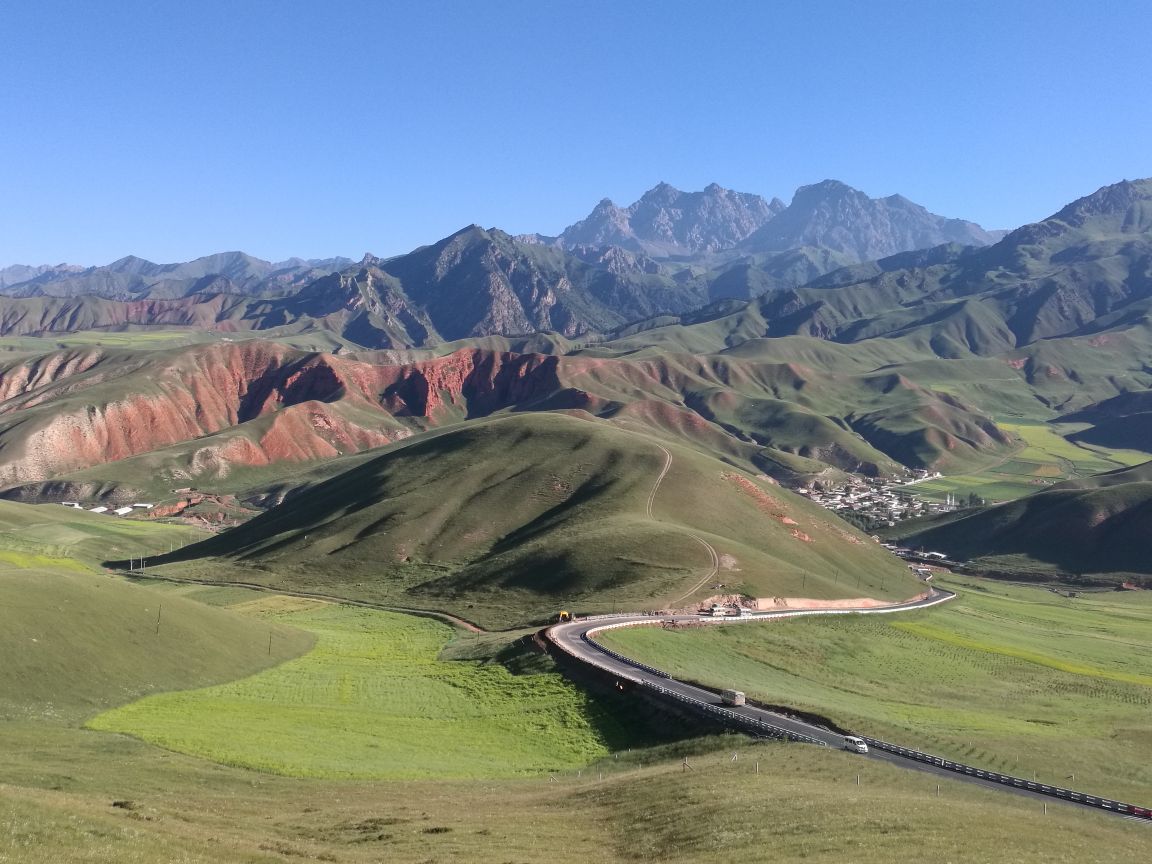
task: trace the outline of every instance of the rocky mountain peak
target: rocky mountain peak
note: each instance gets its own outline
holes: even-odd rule
[[[775,253],[803,247],[821,247],[856,261],[876,260],[904,252],[954,242],[964,245],[989,245],[998,238],[973,223],[939,216],[899,195],[876,199],[840,181],[828,179],[798,188],[790,205],[741,244],[741,249],[750,253]]]
[[[1082,224],[1084,220],[1096,216],[1127,216],[1134,207],[1152,202],[1152,178],[1133,181],[1125,180],[1118,183],[1103,187],[1095,192],[1066,206],[1053,217],[1072,224]]]
[[[705,254],[732,247],[768,221],[784,206],[778,202],[769,202],[757,195],[735,192],[713,183],[700,192],[684,192],[662,180],[630,206],[622,209],[607,199],[602,200],[587,218],[569,227],[559,238],[564,247],[615,245],[632,251],[656,256]]]

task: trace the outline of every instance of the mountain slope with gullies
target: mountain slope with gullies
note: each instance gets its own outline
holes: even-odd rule
[[[847,342],[878,336],[890,337],[918,331],[936,341],[942,354],[954,349],[990,354],[1056,337],[1086,335],[1147,320],[1152,302],[1152,180],[1123,181],[1072,203],[1048,219],[1013,231],[995,245],[983,248],[953,246],[912,253],[833,272],[792,293],[764,298],[760,314],[772,322],[774,334],[805,332]]]
[[[933,524],[906,526],[899,532],[904,543],[916,548],[939,549],[960,560],[969,560],[982,569],[1032,569],[1069,575],[1094,574],[1143,574],[1152,585],[1152,556],[1148,544],[1152,533],[1152,461],[1138,466],[1059,484],[1020,499]]]
[[[2,494],[22,500],[73,498],[76,487],[112,491],[117,483],[158,493],[192,483],[219,492],[255,494],[279,470],[357,453],[429,430],[505,412],[583,410],[785,479],[837,469],[876,475],[900,473],[902,466],[959,468],[1013,445],[986,413],[952,394],[934,391],[896,373],[814,366],[772,358],[669,353],[633,357],[561,356],[464,347],[442,357],[406,358],[389,351],[340,356],[296,350],[281,344],[250,341],[137,352],[89,348],[21,358],[0,366],[0,478],[9,488]]]
[[[800,336],[860,347],[865,354],[874,354],[876,344],[902,346],[888,353],[968,362],[974,357],[997,357],[1021,374],[1036,399],[1055,412],[1071,412],[1093,401],[1152,384],[1152,179],[1118,183],[1068,205],[1048,220],[1018,229],[993,246],[981,248],[951,244],[842,268],[795,289],[769,292],[749,302],[720,301],[694,312],[637,322],[615,333],[605,345],[620,350],[655,347],[706,352],[731,350],[742,342]]]
[[[755,596],[904,597],[916,593],[917,585],[900,560],[826,511],[760,477],[693,450],[620,428],[617,424],[578,412],[516,415],[484,421],[408,443],[303,492],[245,524],[209,540],[149,561],[161,573],[210,576],[427,608],[449,609],[488,626],[525,625],[563,608],[607,612],[614,602],[622,608],[666,608],[688,604],[722,590]]]

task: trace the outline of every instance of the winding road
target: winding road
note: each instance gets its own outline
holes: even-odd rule
[[[726,706],[715,692],[679,680],[601,646],[594,638],[597,633],[616,628],[671,623],[720,625],[819,615],[854,614],[888,614],[918,610],[953,600],[955,593],[930,586],[926,595],[901,603],[829,609],[777,610],[724,618],[689,615],[654,616],[650,614],[630,614],[598,616],[556,624],[546,630],[547,641],[579,662],[691,706],[701,713],[710,713],[740,725],[745,731],[840,749],[844,746],[844,736],[833,730],[752,705]],[[1142,807],[988,771],[868,737],[869,753],[856,756],[954,779],[958,779],[1043,800],[1052,798],[1152,824],[1152,811]],[[675,526],[701,544],[711,557],[711,568],[703,578],[670,604],[675,606],[692,596],[718,574],[720,559],[715,547],[690,530]],[[646,501],[646,515],[655,522],[654,500],[674,461],[671,452],[662,445],[651,441],[664,453],[664,461]]]
[[[926,596],[912,601],[880,607],[769,611],[736,618],[712,618],[692,615],[658,616],[639,614],[599,616],[552,625],[546,632],[548,641],[577,660],[618,678],[653,690],[664,696],[731,719],[742,718],[745,731],[770,737],[785,737],[806,743],[842,749],[844,744],[843,735],[830,729],[752,705],[726,706],[715,692],[683,682],[601,646],[594,638],[597,633],[623,627],[663,624],[667,622],[728,625],[782,618],[840,614],[889,614],[927,608],[951,600],[954,593],[933,587]],[[919,770],[945,778],[961,780],[1046,801],[1054,799],[1107,812],[1152,825],[1152,812],[1148,808],[987,771],[870,738],[868,754],[854,754],[855,757]]]

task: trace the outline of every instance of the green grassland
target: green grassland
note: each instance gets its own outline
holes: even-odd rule
[[[588,750],[564,751],[564,742],[585,741],[592,718],[579,710],[583,699],[547,672],[515,678],[498,664],[484,664],[510,636],[460,634],[438,655],[448,630],[433,622],[224,587],[125,582],[107,575],[68,573],[42,569],[0,573],[7,601],[0,609],[0,691],[6,699],[0,730],[0,862],[113,864],[317,861],[360,862],[546,862],[562,853],[590,862],[730,860],[735,856],[843,864],[941,860],[963,864],[996,861],[1114,864],[1137,860],[1147,842],[1142,826],[1052,803],[1046,815],[1035,801],[936,778],[861,761],[846,753],[725,737],[644,749],[625,736],[607,756],[602,738]],[[366,706],[415,737],[433,766],[449,760],[429,747],[482,738],[507,748],[478,779],[401,779],[384,782],[291,777],[222,764],[156,746],[131,735],[80,727],[85,717],[114,705],[146,706],[145,692],[176,691],[160,699],[193,699],[184,718],[168,715],[195,739],[198,724],[217,724],[220,687],[249,700],[226,734],[209,743],[218,759],[236,736],[251,753],[270,748],[261,736],[280,736],[288,720],[280,716],[265,726],[277,698],[292,703],[284,713],[310,724],[311,742],[297,736],[291,756],[344,761],[366,751],[359,726],[380,729],[380,718],[363,715]],[[510,763],[543,743],[548,733],[556,743],[536,748],[536,776],[500,778]],[[454,710],[457,722],[438,737],[416,728],[429,711]],[[399,676],[388,664],[406,655],[416,674]],[[51,648],[51,662],[32,662],[29,645]],[[376,740],[400,759],[403,741]],[[151,612],[162,604],[164,617],[158,637]],[[10,659],[19,658],[30,674],[12,675]],[[206,690],[187,690],[231,679],[235,682]]]
[[[1139,464],[1148,460],[1152,452],[1106,448],[1074,442],[1065,437],[1084,428],[1082,424],[1045,424],[999,421],[998,426],[1021,441],[1021,447],[1007,460],[994,460],[985,468],[976,472],[952,475],[918,484],[915,488],[918,495],[942,499],[948,494],[965,496],[974,493],[989,502],[1009,501],[1043,489],[1058,482]]]
[[[204,532],[192,528],[164,523],[122,518],[106,514],[96,514],[52,504],[30,505],[0,500],[0,560],[19,566],[52,563],[52,559],[75,559],[87,565],[113,558],[147,556],[169,551],[204,537]]]
[[[938,549],[982,572],[1009,571],[1068,581],[1089,577],[1093,582],[1117,584],[1128,580],[1147,585],[1152,571],[1152,560],[1147,553],[1147,539],[1152,528],[1152,460],[1139,465],[1065,481],[1010,502],[911,520],[884,532],[915,548]]]
[[[562,855],[597,864],[637,861],[728,862],[735,858],[839,864],[939,861],[966,864],[1011,860],[1015,864],[1127,864],[1144,858],[1148,830],[1143,826],[1051,802],[1045,814],[1042,803],[962,783],[938,778],[800,745],[748,743],[742,739],[712,739],[675,747],[633,751],[582,769],[531,779],[472,781],[395,781],[383,783],[291,779],[214,765],[120,736],[53,729],[46,735],[0,729],[8,748],[0,772],[0,862],[119,864],[309,861],[368,862],[454,862],[543,864]]]
[[[514,676],[501,664],[441,661],[436,656],[453,634],[450,627],[428,619],[311,601],[278,603],[276,598],[244,604],[255,614],[314,633],[318,645],[305,656],[240,681],[199,690],[157,695],[103,714],[89,721],[88,728],[132,734],[167,748],[234,765],[296,776],[371,778],[496,777],[576,768],[608,753],[598,724],[616,730],[609,716],[590,717],[586,697],[556,674]]]
[[[900,617],[860,616],[778,622],[676,632],[639,628],[605,634],[602,640],[611,647],[676,675],[724,687],[738,687],[757,699],[822,714],[847,728],[994,769],[1061,783],[1074,772],[1076,788],[1152,803],[1152,595],[1095,593],[1072,599],[1046,591],[985,581],[959,581],[960,598],[939,608]]]
[[[200,330],[176,328],[149,328],[143,329],[116,331],[93,330],[54,334],[50,337],[26,336],[8,336],[0,338],[0,351],[12,351],[22,353],[42,353],[59,349],[97,346],[143,350],[175,347],[219,340],[220,335]]]
[[[0,352],[15,352],[23,354],[40,354],[60,349],[82,348],[93,346],[120,349],[146,350],[167,349],[209,342],[262,340],[276,342],[307,351],[337,352],[351,350],[363,350],[362,346],[331,331],[319,329],[303,332],[293,332],[285,327],[250,333],[244,331],[227,333],[176,327],[133,327],[118,330],[91,330],[52,334],[51,336],[0,336]]]
[[[85,571],[70,560],[62,567],[36,560],[28,567],[0,566],[0,726],[9,721],[74,724],[90,714],[158,691],[206,686],[248,675],[308,651],[314,639],[310,634],[273,621],[254,622],[235,613],[176,596],[168,597],[118,578]]]

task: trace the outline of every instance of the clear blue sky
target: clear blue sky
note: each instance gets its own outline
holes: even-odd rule
[[[941,214],[1006,228],[1046,216],[1067,202],[1116,180],[1152,175],[1152,2],[1041,0],[861,2],[634,2],[611,0],[325,2],[0,0],[0,263],[105,263],[128,253],[171,262],[234,248],[265,258],[398,253],[435,240],[471,222],[517,232],[557,233],[606,196],[626,204],[662,179],[684,190],[712,183],[789,200],[796,186],[832,177],[877,196],[899,192]]]

